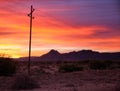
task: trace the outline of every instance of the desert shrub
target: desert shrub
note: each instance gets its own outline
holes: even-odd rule
[[[81,60],[83,61],[78,61],[79,64],[88,64],[90,60]]]
[[[68,72],[81,71],[83,70],[83,67],[81,65],[72,63],[68,63],[60,65],[59,70],[59,72]]]
[[[116,63],[118,67],[119,69],[120,67],[120,61],[116,61]]]
[[[108,64],[105,64],[107,63],[103,61],[99,61],[95,60],[96,61],[90,61],[89,63],[89,67],[92,69],[99,70],[103,70],[107,68]]]
[[[110,60],[106,60],[105,62],[104,60],[104,64],[105,64],[107,69],[115,69],[115,67],[114,62]]]
[[[39,88],[40,87],[37,81],[33,78],[27,74],[20,74],[22,75],[17,75],[12,86],[12,89],[22,90],[23,89],[27,90],[30,89]]]
[[[107,67],[112,66],[110,65],[114,64],[113,61],[109,60],[105,60],[107,61],[104,61]]]
[[[9,76],[15,73],[16,71],[16,63],[14,61],[13,62],[11,58],[8,58],[0,57],[0,76]]]

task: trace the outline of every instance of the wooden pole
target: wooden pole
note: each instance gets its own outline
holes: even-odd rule
[[[29,53],[28,66],[28,73],[30,76],[30,72],[31,60],[31,46],[32,34],[32,23],[33,15],[32,15],[34,10],[36,10],[32,8],[34,7],[31,5],[31,10],[30,14],[27,15],[30,17],[30,30],[29,43]]]

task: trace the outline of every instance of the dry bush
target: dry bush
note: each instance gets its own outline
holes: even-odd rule
[[[102,70],[107,69],[108,65],[109,64],[103,61],[93,60],[95,61],[89,61],[89,68],[97,70]]]
[[[118,68],[120,68],[120,60],[116,62]]]
[[[65,64],[61,64],[59,68],[59,72],[70,72],[79,71],[83,71],[83,67],[81,65],[74,63],[63,63]]]
[[[11,60],[13,59],[9,58],[0,57],[0,76],[10,76],[15,73],[16,73],[16,62],[15,62]]]
[[[17,75],[12,86],[12,89],[19,89],[17,90],[24,89],[29,89],[40,88],[40,87],[37,81],[27,74],[20,74],[22,75]]]

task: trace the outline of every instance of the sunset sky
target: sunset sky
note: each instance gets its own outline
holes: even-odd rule
[[[116,52],[120,51],[120,0],[0,0],[0,53],[3,54],[7,54],[11,56],[12,57],[21,57],[28,56],[28,52],[29,32],[29,24],[30,18],[26,15],[31,12],[30,11],[30,7],[32,4],[35,9],[35,11],[33,14],[35,18],[33,21],[32,43],[32,56],[39,56],[47,52],[52,49],[55,49],[63,53],[63,52],[76,51],[84,49],[89,49],[102,52]]]

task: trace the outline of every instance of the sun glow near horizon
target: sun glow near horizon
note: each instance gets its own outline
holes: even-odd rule
[[[16,58],[28,56],[29,33],[29,17],[27,17],[27,15],[30,11],[30,7],[31,3],[32,3],[35,9],[35,11],[33,15],[35,18],[33,21],[32,42],[32,56],[38,56],[42,55],[46,53],[50,50],[53,49],[58,50],[63,53],[65,52],[76,51],[80,50],[85,49],[95,50],[101,52],[116,52],[120,51],[120,29],[119,22],[120,18],[119,17],[119,13],[117,9],[117,6],[115,5],[116,1],[112,0],[108,1],[86,1],[82,0],[80,1],[76,0],[67,2],[68,1],[61,1],[55,0],[47,1],[49,0],[42,1],[36,0],[36,2],[33,0],[29,1],[15,1],[13,0],[9,1],[1,0],[0,3],[1,4],[0,9],[0,16],[1,14],[0,21],[0,53],[4,53]],[[9,5],[9,8],[5,7]]]

